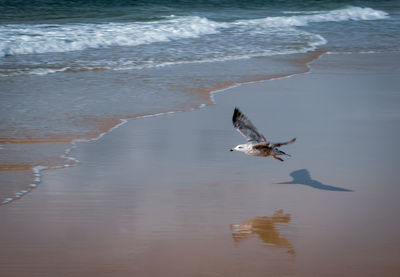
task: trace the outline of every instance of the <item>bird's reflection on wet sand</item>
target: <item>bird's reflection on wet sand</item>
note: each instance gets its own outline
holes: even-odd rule
[[[232,236],[235,242],[238,242],[256,235],[262,240],[262,242],[273,246],[279,248],[283,248],[287,249],[287,253],[295,256],[295,251],[293,246],[290,241],[283,237],[281,237],[279,227],[275,224],[280,223],[289,223],[291,219],[291,214],[284,214],[283,210],[277,210],[272,216],[268,216],[256,217],[252,219],[245,221],[240,224],[232,224],[231,227],[232,232]]]

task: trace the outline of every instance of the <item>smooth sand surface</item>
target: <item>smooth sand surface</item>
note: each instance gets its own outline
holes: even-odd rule
[[[398,145],[400,119],[399,72],[400,56],[396,54],[372,54],[368,55],[325,55],[311,65],[311,72],[291,77],[243,85],[215,94],[217,105],[190,112],[133,120],[97,141],[79,145],[72,154],[82,162],[77,166],[67,169],[45,171],[40,186],[22,199],[0,208],[0,276],[392,276],[400,276],[400,211],[399,196],[400,149]],[[235,106],[239,107],[268,139],[279,141],[298,137],[296,143],[281,149],[293,156],[282,163],[277,160],[245,156],[228,150],[245,140],[232,128],[231,117]]]

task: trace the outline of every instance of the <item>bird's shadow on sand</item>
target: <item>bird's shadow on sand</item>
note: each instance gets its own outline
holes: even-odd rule
[[[281,182],[276,184],[299,184],[322,190],[333,191],[341,191],[352,192],[352,190],[344,188],[327,185],[324,184],[316,180],[313,180],[310,175],[309,171],[305,169],[300,169],[302,170],[297,170],[290,173],[290,175],[293,179],[292,181],[286,182]]]

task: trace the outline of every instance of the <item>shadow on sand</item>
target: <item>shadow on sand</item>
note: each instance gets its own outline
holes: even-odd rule
[[[344,191],[351,192],[352,190],[344,188],[327,185],[324,184],[316,180],[313,180],[310,175],[309,171],[305,169],[300,169],[302,170],[297,170],[290,173],[290,175],[293,179],[292,181],[288,182],[281,182],[276,184],[299,184],[309,186],[316,189],[332,191]]]
[[[256,217],[239,224],[232,224],[231,227],[232,233],[232,237],[236,243],[251,237],[256,234],[262,241],[262,242],[278,248],[282,248],[287,249],[287,253],[295,256],[295,251],[293,246],[285,237],[281,237],[279,228],[276,224],[283,223],[289,223],[291,219],[291,214],[284,214],[282,210],[278,210],[271,216]]]

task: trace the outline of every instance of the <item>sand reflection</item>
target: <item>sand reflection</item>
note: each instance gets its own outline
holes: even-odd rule
[[[283,210],[278,210],[271,216],[256,217],[250,220],[244,222],[240,224],[232,224],[231,227],[232,232],[232,236],[235,242],[240,242],[240,241],[251,237],[257,235],[263,242],[279,248],[286,248],[288,253],[295,255],[295,251],[293,246],[285,237],[281,237],[279,227],[276,226],[276,223],[289,223],[291,219],[291,214],[284,214]]]

